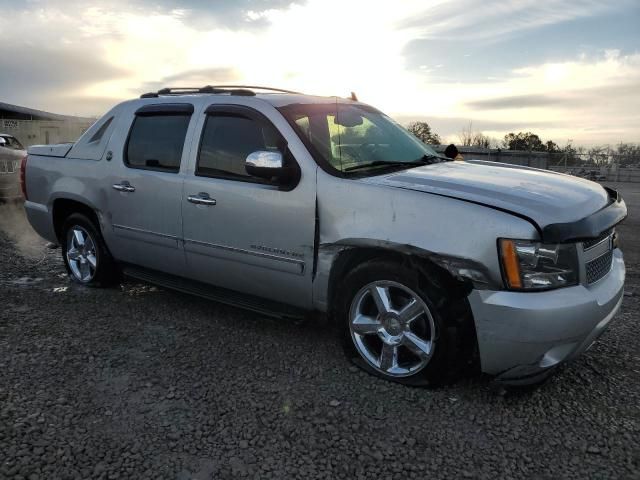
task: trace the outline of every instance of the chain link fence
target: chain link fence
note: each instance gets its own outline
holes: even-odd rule
[[[461,146],[457,148],[466,160],[481,160],[512,164],[550,170],[582,177],[597,181],[636,182],[640,182],[640,154],[636,153],[628,154],[621,154],[604,151],[587,153],[569,152],[546,152],[524,151]],[[442,153],[447,146],[441,145],[431,145],[435,150]]]
[[[549,169],[558,172],[565,173],[582,177],[597,181],[640,182],[640,154],[621,154],[605,152],[601,153],[568,153],[558,152],[549,154]]]

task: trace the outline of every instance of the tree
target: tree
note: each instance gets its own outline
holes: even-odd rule
[[[546,142],[545,147],[546,151],[550,153],[554,153],[559,152],[559,146],[554,142],[550,140]]]
[[[589,162],[596,166],[603,166],[609,164],[610,155],[609,146],[594,146],[587,151],[588,158],[588,162]]]
[[[490,148],[493,142],[493,140],[479,131],[474,131],[473,128],[472,122],[470,121],[467,127],[463,128],[459,136],[460,144],[463,146],[478,146],[484,148]]]
[[[518,134],[510,133],[504,136],[503,146],[510,150],[537,151],[547,151],[547,146],[542,141],[539,136],[530,132],[519,132]]]
[[[436,145],[441,145],[441,138],[437,133],[433,132],[430,126],[427,122],[416,121],[411,123],[407,126],[407,130],[423,142],[427,144]]]
[[[554,160],[557,165],[574,166],[585,166],[586,163],[584,159],[585,155],[586,155],[584,147],[574,147],[572,144],[572,140],[569,140],[565,146],[560,148],[553,156]]]
[[[616,148],[614,159],[614,163],[620,166],[624,166],[624,167],[633,165],[640,164],[640,144],[620,143]]]

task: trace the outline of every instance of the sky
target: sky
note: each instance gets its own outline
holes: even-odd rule
[[[239,0],[210,1],[136,0],[103,2],[59,0],[0,0],[0,101],[69,115],[100,116],[116,103],[165,86],[201,86],[209,84],[255,84],[286,88],[313,94],[347,96],[355,90],[360,100],[375,106],[404,124],[416,120],[427,121],[444,140],[455,141],[471,121],[472,128],[498,140],[508,132],[531,131],[556,143],[588,146],[640,141],[640,0],[349,0]]]

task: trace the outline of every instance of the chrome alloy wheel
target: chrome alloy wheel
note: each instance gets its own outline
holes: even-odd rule
[[[97,266],[97,256],[95,243],[90,234],[81,226],[75,225],[68,231],[67,238],[67,246],[66,255],[70,269],[74,277],[81,282],[88,283],[94,278]]]
[[[355,346],[361,356],[374,368],[385,375],[395,377],[405,377],[416,373],[424,368],[429,362],[435,349],[436,331],[434,319],[427,305],[415,292],[401,284],[390,281],[376,281],[361,288],[352,301],[349,316],[350,332]]]

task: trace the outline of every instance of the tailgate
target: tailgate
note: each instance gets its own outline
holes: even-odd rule
[[[27,153],[30,155],[35,155],[55,157],[65,157],[71,149],[75,143],[63,143],[65,144],[49,145],[36,145],[29,147]]]

